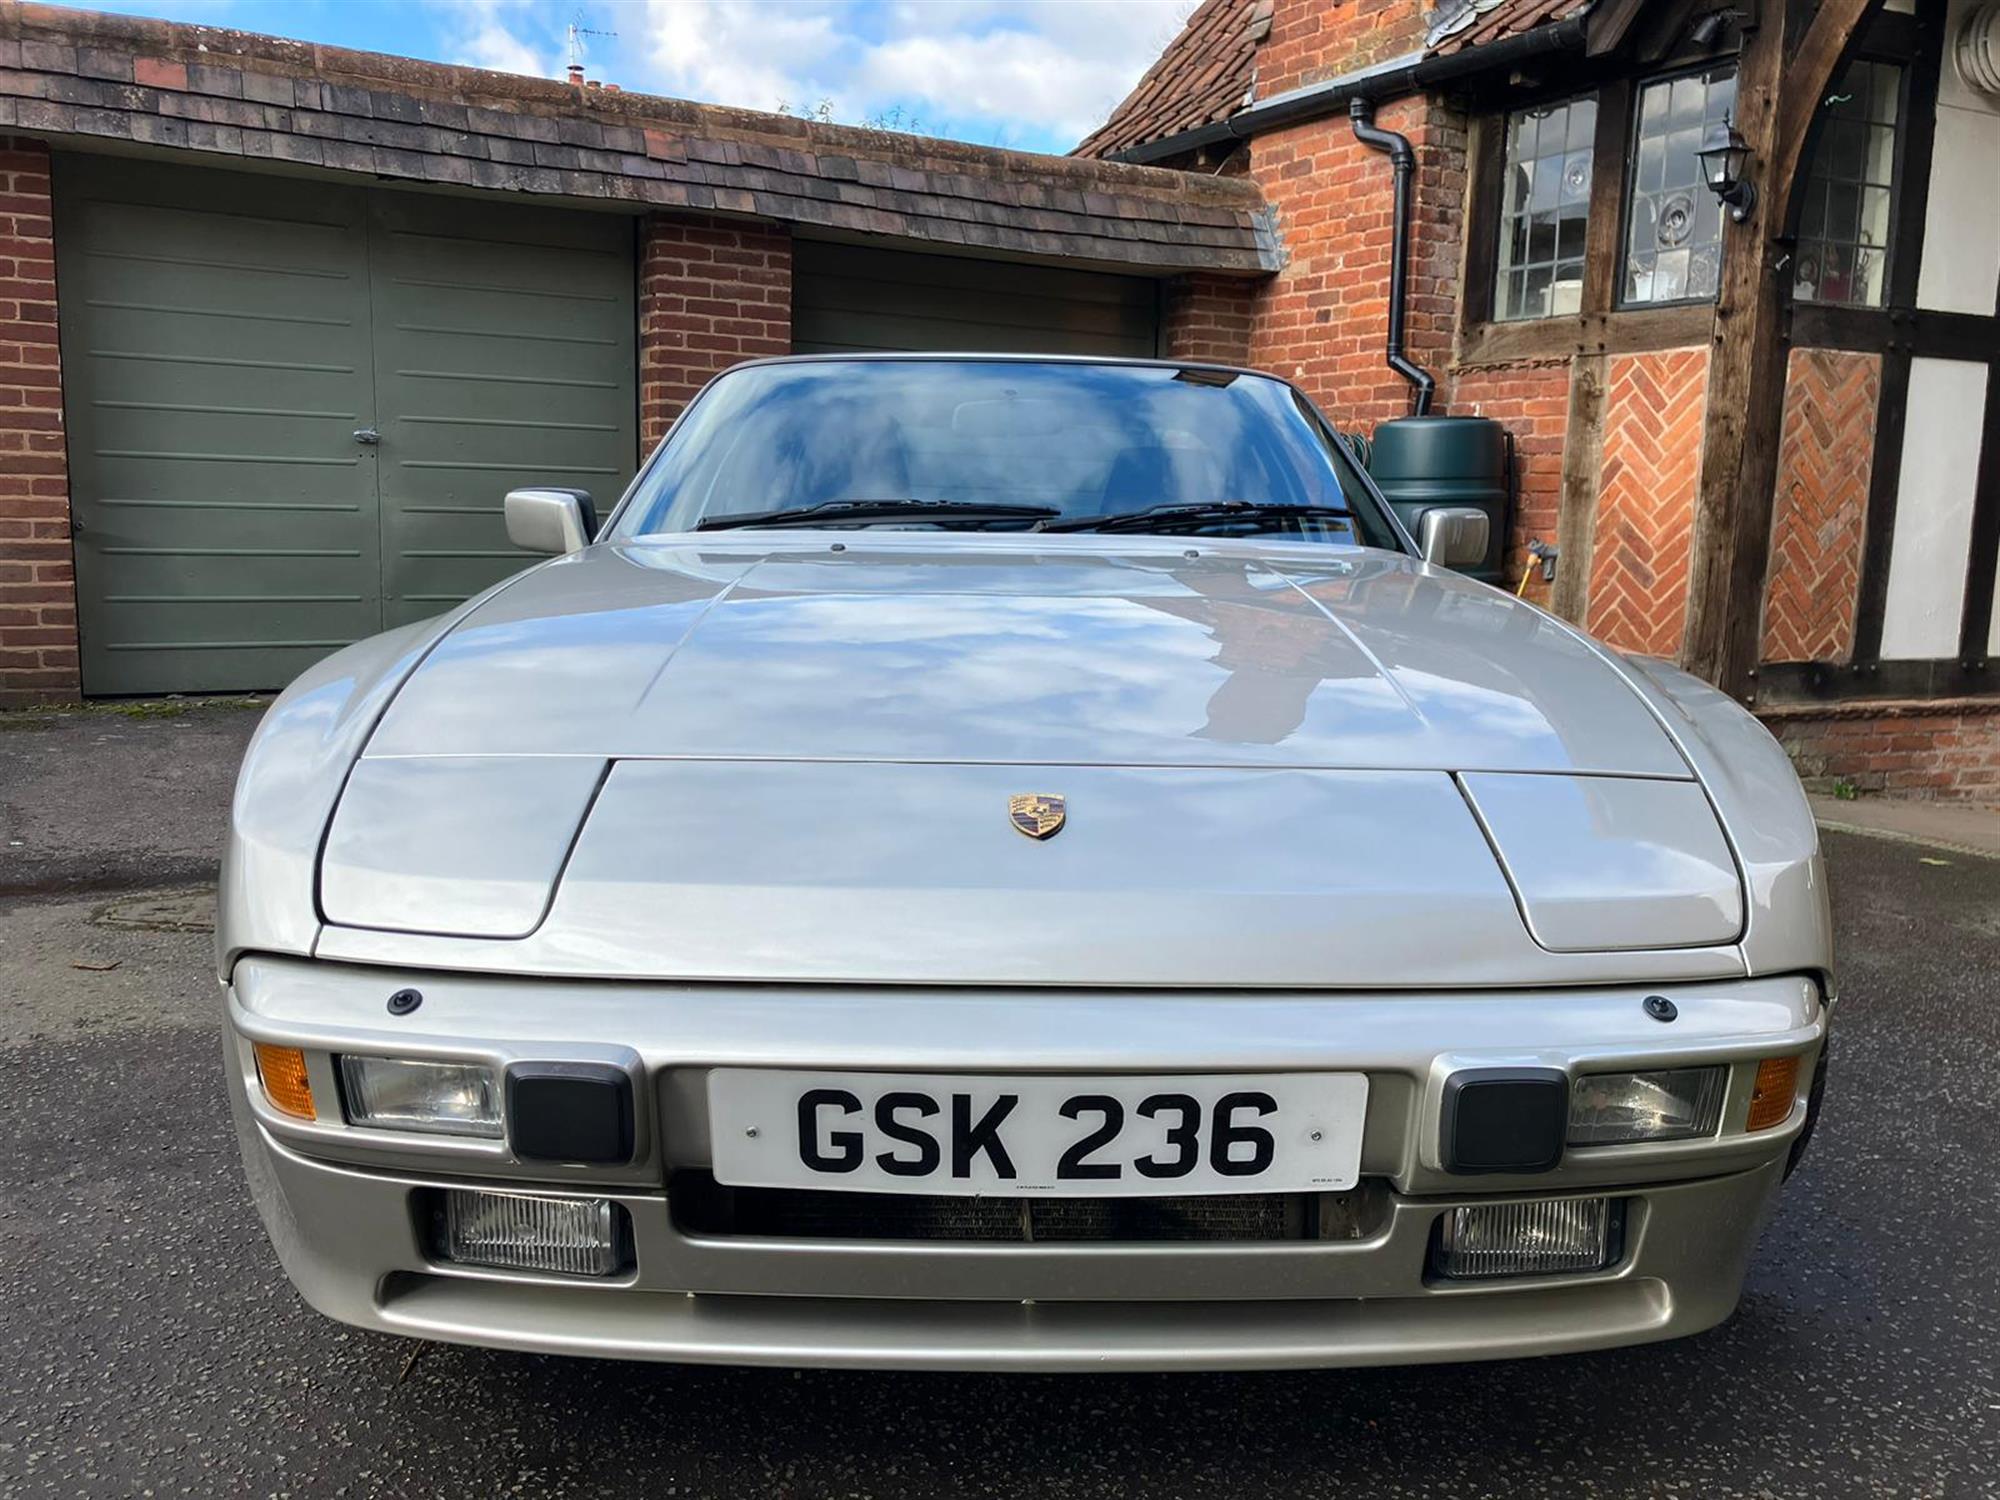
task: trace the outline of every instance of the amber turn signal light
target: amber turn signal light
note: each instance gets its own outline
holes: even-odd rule
[[[1792,1056],[1760,1061],[1756,1076],[1745,1131],[1755,1132],[1782,1124],[1789,1118],[1794,1104],[1800,1058]]]
[[[258,1042],[253,1044],[261,1087],[270,1104],[281,1113],[304,1120],[315,1120],[316,1112],[304,1055],[301,1049]]]

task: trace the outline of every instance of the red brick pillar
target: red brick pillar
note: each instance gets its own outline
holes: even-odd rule
[[[0,707],[74,699],[80,695],[74,576],[60,374],[49,150],[42,142],[0,135]]]
[[[1166,284],[1162,315],[1161,340],[1164,358],[1237,365],[1249,363],[1253,305],[1258,283],[1247,279],[1198,273],[1177,277]]]
[[[639,290],[641,439],[649,451],[689,400],[715,373],[744,360],[791,352],[792,261],[790,235],[785,227],[701,217],[654,215],[644,223]]]

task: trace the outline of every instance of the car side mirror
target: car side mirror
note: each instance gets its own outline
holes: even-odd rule
[[[1443,567],[1455,569],[1475,566],[1485,559],[1490,539],[1490,520],[1485,510],[1469,507],[1441,507],[1424,511],[1420,521],[1420,547],[1425,561]]]
[[[560,555],[577,551],[590,544],[596,529],[596,515],[589,491],[563,488],[523,488],[510,491],[505,495],[504,512],[508,538],[513,544],[526,550]]]

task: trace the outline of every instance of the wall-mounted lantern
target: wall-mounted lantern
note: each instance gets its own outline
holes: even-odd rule
[[[1729,208],[1732,220],[1739,223],[1747,219],[1756,202],[1756,191],[1745,175],[1750,155],[1750,146],[1730,120],[1710,128],[1706,143],[1697,153],[1707,185],[1721,203]]]

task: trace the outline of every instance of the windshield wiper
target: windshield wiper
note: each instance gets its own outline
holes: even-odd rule
[[[696,531],[752,527],[779,527],[821,520],[858,524],[899,519],[937,520],[941,522],[1044,521],[1062,514],[1053,506],[923,499],[846,499],[751,513],[716,515],[696,522]]]
[[[1228,500],[1210,502],[1161,504],[1134,511],[1071,517],[1042,523],[1035,529],[1047,532],[1097,531],[1102,532],[1155,531],[1170,532],[1231,523],[1277,523],[1300,520],[1339,520],[1351,523],[1353,512],[1345,507],[1301,503]]]

